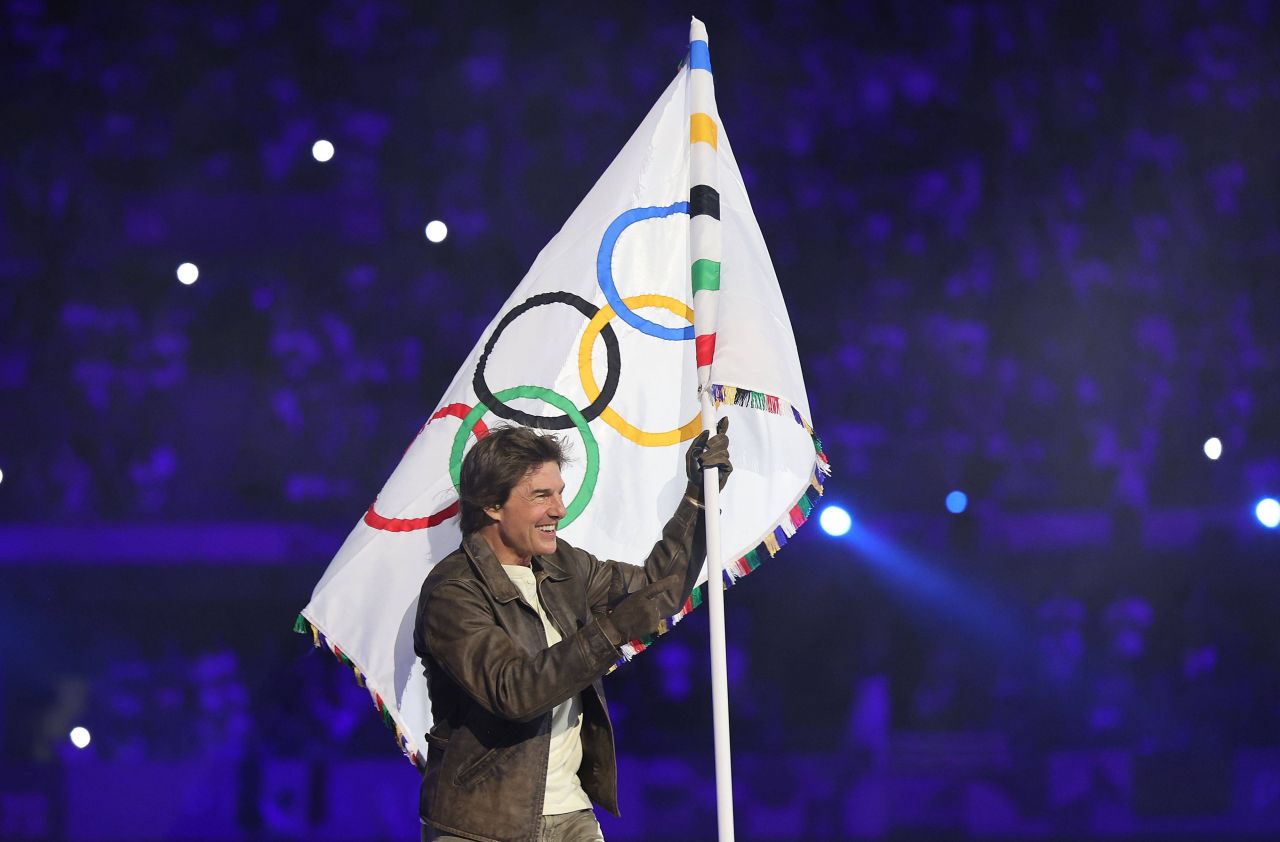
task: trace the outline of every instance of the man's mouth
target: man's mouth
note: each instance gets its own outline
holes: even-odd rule
[[[554,535],[556,531],[556,524],[550,524],[548,525],[542,525],[535,527],[540,531],[546,534]]]

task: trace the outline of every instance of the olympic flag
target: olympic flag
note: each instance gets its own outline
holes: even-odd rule
[[[424,676],[411,645],[420,585],[435,561],[456,549],[460,540],[456,486],[463,453],[495,423],[508,422],[555,432],[567,441],[574,459],[564,470],[569,498],[561,536],[600,557],[640,563],[684,492],[684,444],[701,430],[700,395],[708,394],[719,414],[730,415],[734,474],[721,499],[726,588],[774,555],[809,515],[830,468],[810,424],[810,412],[794,337],[772,264],[714,100],[713,76],[704,29],[695,19],[689,51],[678,73],[611,165],[537,259],[483,335],[385,485],[334,557],[294,626],[353,669],[408,758],[421,767],[424,735],[432,725]],[[666,629],[704,602],[709,584],[704,579]],[[653,642],[642,639],[623,647],[627,659]]]

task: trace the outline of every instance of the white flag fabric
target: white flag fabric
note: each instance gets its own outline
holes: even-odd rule
[[[514,423],[554,432],[567,442],[573,461],[564,468],[568,502],[561,537],[599,557],[640,563],[684,493],[686,443],[700,431],[699,375],[729,424],[734,475],[721,496],[726,587],[772,556],[808,517],[830,468],[810,424],[810,411],[794,338],[779,285],[714,100],[713,78],[705,32],[695,19],[686,61],[626,145],[533,265],[494,319],[375,500],[330,563],[295,625],[355,670],[407,757],[421,767],[423,738],[431,723],[425,680],[411,644],[420,586],[434,563],[459,547],[457,480],[462,455],[492,424]],[[668,628],[701,603],[708,587],[704,579]],[[623,647],[628,659],[651,643],[645,639]],[[698,183],[701,173],[714,173],[715,184]]]

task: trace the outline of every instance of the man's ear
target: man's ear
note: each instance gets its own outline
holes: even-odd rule
[[[490,506],[483,509],[484,512],[492,521],[501,522],[503,513],[502,506],[499,505],[495,506]]]

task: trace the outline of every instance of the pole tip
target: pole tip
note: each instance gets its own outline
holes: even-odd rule
[[[697,17],[691,17],[690,34],[690,41],[701,41],[708,42],[708,37],[705,25]]]

